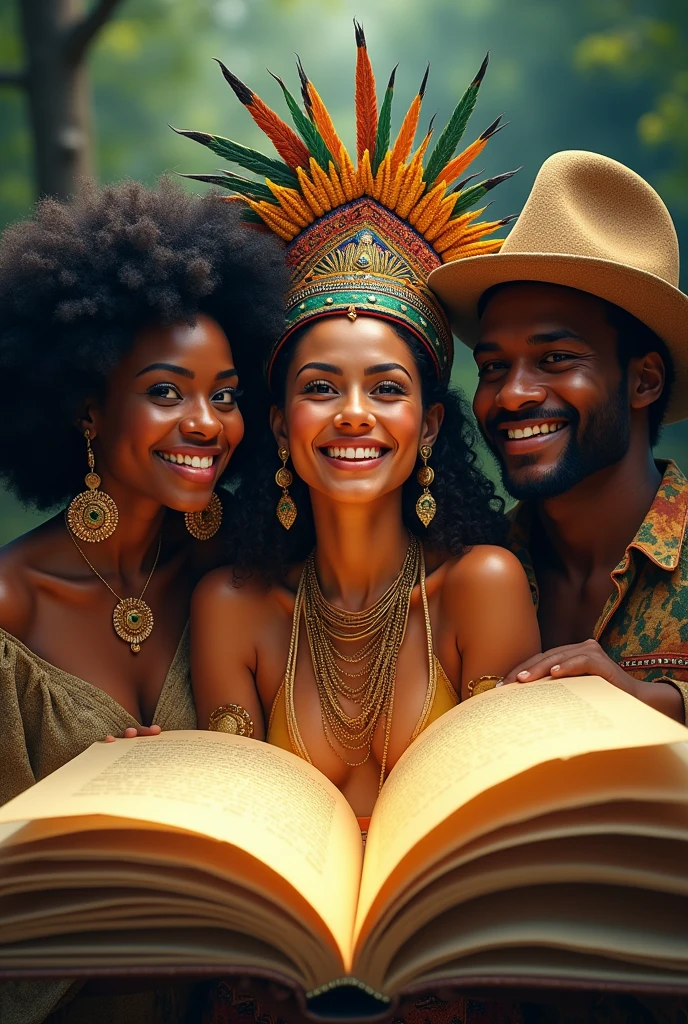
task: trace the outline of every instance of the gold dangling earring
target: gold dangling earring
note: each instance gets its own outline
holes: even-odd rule
[[[289,457],[289,449],[285,447],[280,447],[277,453],[283,464],[275,474],[275,481],[283,490],[282,495],[277,504],[276,515],[282,526],[287,530],[291,528],[297,516],[297,509],[293,499],[289,496],[288,487],[293,483],[293,475],[286,467],[286,463]]]
[[[204,541],[210,539],[219,531],[222,522],[223,512],[222,504],[214,491],[206,508],[197,512],[186,512],[184,516],[186,528],[196,540]]]
[[[116,504],[110,495],[98,489],[102,479],[95,471],[94,457],[90,442],[90,432],[87,428],[84,433],[87,446],[88,471],[85,477],[85,483],[88,489],[75,497],[69,506],[67,512],[67,522],[72,533],[80,540],[86,542],[100,542],[105,540],[115,531],[118,521],[118,510]]]
[[[437,504],[435,499],[428,489],[434,478],[434,470],[426,464],[432,453],[432,448],[429,444],[420,445],[419,454],[424,464],[417,472],[416,478],[418,482],[424,489],[416,503],[416,514],[426,529],[436,514]]]

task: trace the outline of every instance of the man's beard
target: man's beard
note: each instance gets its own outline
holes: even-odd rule
[[[630,412],[628,404],[627,383],[625,374],[616,392],[593,410],[583,431],[579,437],[580,415],[571,407],[538,412],[537,417],[520,417],[526,419],[555,419],[564,417],[568,420],[569,440],[556,465],[544,475],[534,475],[529,479],[525,468],[537,463],[537,455],[520,455],[519,477],[515,479],[509,472],[499,453],[490,442],[489,437],[483,431],[483,437],[499,464],[504,488],[515,498],[520,500],[531,499],[544,500],[560,496],[594,473],[617,463],[624,457],[630,447]],[[514,423],[515,416],[503,414],[500,418]],[[490,426],[498,423],[497,418]]]

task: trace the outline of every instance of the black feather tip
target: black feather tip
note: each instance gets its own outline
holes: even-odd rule
[[[482,63],[480,68],[471,85],[472,87],[476,87],[480,85],[484,77],[489,61],[489,51],[488,51]]]
[[[221,69],[223,76],[241,103],[248,106],[253,102],[254,95],[252,91],[225,66],[221,60],[214,58],[219,65]]]
[[[425,92],[427,84],[429,73],[430,67],[430,63],[428,63],[422,80],[418,95],[423,99]]]

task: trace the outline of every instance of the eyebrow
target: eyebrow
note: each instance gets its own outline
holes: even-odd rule
[[[333,364],[317,362],[310,362],[303,365],[296,374],[297,377],[306,370],[313,369],[337,375],[343,375],[343,369]]]
[[[574,331],[570,329],[563,328],[554,330],[549,332],[545,332],[532,335],[528,338],[528,344],[532,345],[545,344],[567,339],[570,340],[583,341],[584,339]]]
[[[195,379],[195,374],[192,370],[172,364],[163,362],[157,362],[147,366],[136,374],[136,378],[154,370],[163,370],[169,372],[191,379]],[[235,368],[220,371],[215,378],[216,381],[239,376]]]
[[[527,344],[534,346],[552,343],[562,340],[571,340],[584,342],[583,338],[571,329],[558,329],[548,332],[543,332],[531,335],[527,339]],[[474,349],[474,354],[500,351],[501,347],[497,342],[482,341],[477,343]]]
[[[401,371],[406,374],[411,381],[412,379],[411,375],[405,367],[400,364],[392,362],[373,365],[364,370],[364,375],[368,376],[376,374],[389,372],[396,369]]]
[[[154,370],[164,370],[191,379],[195,379],[195,373],[189,369],[172,364],[163,362],[157,362],[149,365],[137,373],[136,378]]]

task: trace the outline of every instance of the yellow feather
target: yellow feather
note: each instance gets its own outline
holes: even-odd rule
[[[310,165],[311,177],[316,187],[320,189],[328,204],[328,208],[331,209],[337,205],[337,199],[335,191],[328,175],[320,166],[315,159],[316,158],[310,157]]]
[[[317,194],[313,184],[307,174],[299,167],[296,172],[304,199],[316,217],[321,217],[327,211],[319,201]]]
[[[424,232],[424,237],[430,242],[434,242],[442,232],[450,218],[454,208],[458,199],[458,193],[448,194],[442,201],[438,213],[433,219],[432,224]]]
[[[408,169],[407,165],[403,164],[399,164],[394,172],[393,178],[391,182],[387,207],[394,211],[398,202]],[[390,168],[392,166],[390,161]]]
[[[289,223],[286,219],[275,212],[275,208],[271,205],[262,201],[258,202],[251,200],[247,200],[251,208],[255,210],[264,222],[273,232],[286,241],[291,241],[299,230]]]
[[[341,181],[333,162],[329,161],[329,176],[336,199],[335,206],[343,205],[346,201]]]
[[[286,216],[297,224],[302,228],[304,228],[313,222],[314,218],[311,212],[297,191],[283,186],[276,185],[267,178],[266,183],[282,208]]]
[[[445,228],[435,241],[434,246],[435,250],[441,253],[451,246],[455,245],[465,232],[468,225],[484,211],[485,207],[477,210],[471,211],[453,220],[449,221]]]
[[[359,170],[359,178],[365,194],[372,196],[374,193],[374,184],[371,167],[369,150],[366,149],[361,160]]]
[[[453,247],[442,254],[442,259],[444,263],[454,260],[467,258],[482,255],[488,255],[499,251],[503,243],[503,239],[499,239],[472,243],[474,244],[468,246],[460,245]]]
[[[410,213],[408,218],[410,223],[422,234],[430,224],[434,215],[438,212],[440,204],[446,192],[446,182],[442,181],[427,193],[423,197],[416,206]]]

